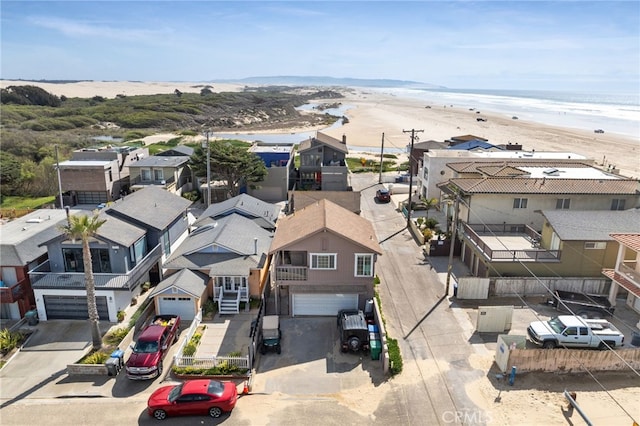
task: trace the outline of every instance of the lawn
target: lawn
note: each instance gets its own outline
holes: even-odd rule
[[[29,209],[36,209],[48,204],[53,204],[56,196],[50,196],[35,198],[31,198],[19,196],[4,196],[0,204],[0,208],[5,209],[14,209],[18,210]]]

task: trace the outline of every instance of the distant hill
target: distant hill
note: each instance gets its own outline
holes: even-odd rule
[[[237,80],[225,80],[223,81],[247,84],[274,85],[327,86],[346,86],[369,87],[400,87],[423,88],[444,88],[446,87],[420,82],[403,80],[381,79],[338,78],[323,76],[256,76]]]

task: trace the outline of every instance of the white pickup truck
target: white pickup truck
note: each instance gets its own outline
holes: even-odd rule
[[[542,321],[532,322],[527,329],[528,336],[533,343],[546,349],[552,349],[557,347],[578,348],[591,348],[606,349],[607,345],[612,348],[622,346],[624,341],[624,335],[612,324],[609,321],[600,319],[585,319],[578,316],[562,315],[553,318],[547,321]]]

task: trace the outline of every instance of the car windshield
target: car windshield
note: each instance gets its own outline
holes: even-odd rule
[[[158,342],[153,341],[151,342],[138,341],[135,346],[133,350],[134,352],[139,353],[153,353],[158,352]]]
[[[222,395],[224,391],[224,385],[220,382],[213,380],[211,380],[208,387],[208,393],[214,395],[218,396],[222,396]]]
[[[390,192],[389,191],[385,189],[381,189],[380,191],[379,189],[379,193],[382,195],[386,195]]]
[[[549,326],[553,329],[554,332],[559,334],[560,333],[565,329],[565,326],[559,318],[556,317],[551,319],[548,322]]]
[[[173,402],[176,401],[181,394],[182,392],[183,384],[178,384],[180,385],[175,386],[170,392],[167,398],[169,402]]]

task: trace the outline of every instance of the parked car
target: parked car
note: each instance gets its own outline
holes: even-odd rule
[[[369,331],[367,322],[363,310],[341,310],[338,314],[337,322],[340,333],[341,345],[342,352],[347,352],[349,351],[356,352],[360,350],[369,350]]]
[[[624,342],[624,335],[612,324],[608,320],[585,319],[578,316],[562,315],[553,318],[547,321],[540,321],[532,322],[527,329],[528,336],[532,342],[545,349],[553,349],[559,346],[570,348],[590,348],[607,349],[607,345],[612,348],[622,346]]]
[[[268,350],[272,349],[276,351],[277,355],[281,353],[281,340],[282,336],[279,324],[279,316],[275,315],[268,315],[263,317],[262,327],[260,333],[258,346],[262,354],[266,354]]]
[[[594,130],[594,133],[598,133],[600,134],[604,133],[604,130],[602,129],[598,129]]]
[[[237,388],[233,382],[223,382],[206,379],[186,381],[177,385],[163,386],[152,393],[148,400],[147,409],[148,414],[158,420],[163,420],[169,416],[196,415],[208,415],[217,419],[224,412],[231,412],[235,406],[237,399]]]
[[[485,118],[479,117],[478,116],[476,120],[479,122],[485,122],[488,120]]]
[[[390,191],[386,188],[382,188],[377,190],[375,198],[378,202],[382,202],[387,203],[391,201],[390,195]]]
[[[180,317],[176,315],[159,315],[154,317],[151,323],[141,332],[132,348],[132,353],[126,363],[126,371],[128,379],[137,380],[142,380],[151,379],[161,376],[163,369],[163,359],[171,344],[175,343],[178,339],[180,323]]]

